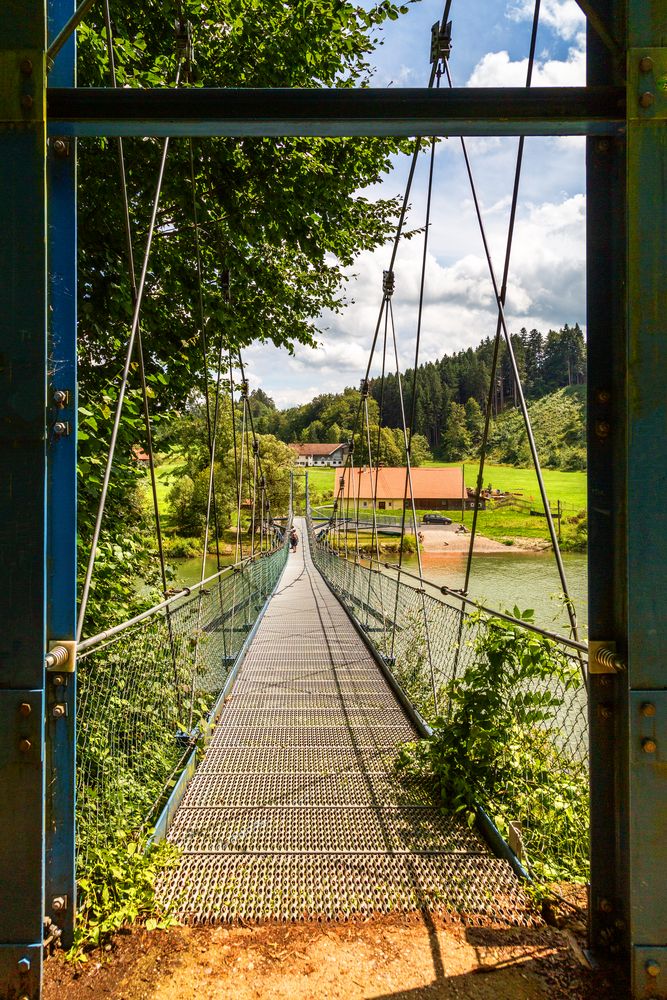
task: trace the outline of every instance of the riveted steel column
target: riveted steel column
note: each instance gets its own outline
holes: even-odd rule
[[[625,657],[627,632],[626,525],[626,353],[627,331],[626,288],[626,138],[590,137],[587,141],[587,299],[588,405],[589,635],[592,640],[617,643],[619,652]],[[589,919],[589,941],[597,957],[627,966],[627,741],[627,682],[623,675],[590,673],[588,681],[589,697],[591,804],[591,881]],[[614,57],[589,27],[587,41],[587,81],[590,86],[619,84],[625,76],[625,59]],[[595,4],[608,34],[620,41],[625,37],[625,0],[602,0]]]
[[[75,140],[51,136],[48,153],[49,356],[47,457],[48,461],[48,507],[47,634],[49,648],[75,638],[76,620],[76,191]],[[76,890],[74,858],[75,834],[75,778],[76,688],[75,660],[72,654],[68,662],[47,672],[46,697],[46,915],[62,933],[61,944],[71,946],[75,913]],[[48,77],[51,84],[66,87],[75,86],[75,43],[73,35],[57,56]],[[49,37],[54,38],[74,12],[76,0],[49,0]]]
[[[667,392],[665,375],[667,371],[667,0],[628,0],[627,275],[628,317],[627,373],[627,511],[629,787],[628,861],[629,869],[628,911],[634,996],[667,998],[667,588],[664,584],[667,564]]]
[[[45,0],[0,2],[0,564],[4,574],[0,591],[0,996],[39,997],[43,931],[44,833],[45,516],[45,391],[47,372],[46,309],[45,51],[46,33]]]

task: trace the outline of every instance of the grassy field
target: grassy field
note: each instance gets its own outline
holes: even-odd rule
[[[540,495],[535,470],[485,463],[484,486],[487,487],[490,483],[493,489],[520,494],[524,500],[535,500],[538,506]],[[564,472],[557,470],[542,470],[547,492],[552,508],[555,509],[558,499],[562,504],[580,511],[587,507],[586,491],[587,477],[586,472]],[[477,464],[470,463],[465,464],[465,485],[472,488],[476,486],[478,470]],[[429,467],[461,467],[462,462],[450,463],[428,462]]]
[[[519,537],[541,539],[548,539],[548,529],[546,519],[529,515],[529,511],[504,507],[493,510],[480,511],[478,525],[481,534],[511,544],[512,539]],[[545,484],[552,510],[556,510],[558,500],[563,506],[564,520],[587,508],[586,487],[587,478],[585,472],[564,472],[556,470],[543,470]],[[522,500],[535,505],[535,509],[542,509],[537,479],[534,470],[487,463],[485,467],[484,486],[519,495]],[[309,480],[313,502],[331,502],[335,479],[335,469],[309,469]],[[465,485],[474,488],[477,480],[477,466],[472,463],[465,463]],[[443,463],[434,461],[426,464],[430,467],[460,467],[461,463]],[[468,526],[471,522],[472,512],[465,512],[463,519]],[[453,519],[458,520],[456,514],[452,512]]]
[[[504,507],[493,510],[480,511],[478,525],[481,534],[511,544],[511,540],[517,537],[545,539],[549,536],[545,518],[534,517],[527,511]],[[556,509],[559,499],[563,506],[565,519],[586,508],[586,472],[563,472],[556,470],[544,470],[545,483],[552,510]],[[534,503],[535,509],[541,509],[540,496],[536,476],[533,470],[493,464],[486,464],[483,485],[519,495],[523,501]],[[312,503],[330,503],[333,498],[336,470],[332,468],[310,468],[308,472]],[[171,529],[166,502],[167,493],[177,478],[180,463],[177,457],[163,462],[157,466],[158,497],[167,530]],[[465,464],[465,485],[475,488],[477,477],[477,466],[471,462]],[[297,509],[303,497],[303,475],[296,475]],[[461,463],[428,462],[429,467],[460,467]],[[470,525],[472,512],[466,511],[463,518],[465,524]],[[452,512],[453,519],[458,520],[457,514]]]

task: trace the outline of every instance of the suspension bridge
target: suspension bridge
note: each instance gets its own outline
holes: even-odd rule
[[[72,941],[76,915],[76,872],[108,845],[110,833],[169,840],[180,849],[177,862],[160,876],[158,896],[185,920],[341,918],[396,909],[443,908],[467,921],[531,922],[524,880],[556,867],[559,853],[590,850],[589,941],[594,954],[627,977],[632,997],[667,997],[667,923],[664,750],[667,703],[664,657],[665,597],[660,586],[667,553],[663,492],[666,405],[661,373],[667,361],[665,256],[667,143],[667,6],[664,0],[576,0],[588,19],[587,87],[531,87],[539,9],[536,3],[526,88],[455,88],[449,70],[450,2],[434,31],[429,88],[406,90],[225,90],[177,86],[188,69],[189,27],[178,22],[176,87],[166,90],[116,87],[111,18],[105,3],[110,87],[76,87],[74,34],[93,2],[26,0],[0,9],[0,390],[0,562],[5,572],[0,611],[0,991],[6,997],[39,1000],[45,944]],[[430,188],[435,154],[428,137],[459,136],[498,313],[496,348],[506,338],[535,465],[540,468],[503,313],[525,135],[587,135],[588,292],[589,644],[579,641],[571,607],[570,636],[552,635],[508,614],[475,607],[464,592],[432,587],[422,572],[388,571],[376,553],[369,566],[359,556],[359,503],[341,490],[324,532],[299,519],[301,547],[290,556],[271,509],[240,355],[226,364],[231,396],[240,391],[243,421],[235,447],[237,541],[234,563],[186,590],[170,594],[161,557],[163,601],[128,620],[86,637],[85,618],[132,358],[144,376],[141,314],[171,136],[417,136],[411,179],[422,149],[430,153]],[[131,136],[164,138],[145,253],[137,269],[127,222],[133,315],[82,597],[77,601],[76,526],[77,388],[76,138]],[[549,670],[526,675],[526,660],[505,649],[503,701],[512,719],[512,739],[500,758],[501,788],[475,806],[473,827],[438,809],[428,787],[400,767],[401,747],[444,725],[477,723],[464,681],[494,665],[485,651],[502,633],[519,649],[526,640],[548,653]],[[465,140],[467,136],[519,135],[516,175],[504,269],[494,270]],[[398,356],[391,302],[397,249],[409,198],[408,183],[360,398],[357,431],[373,461],[367,383],[373,359]],[[200,301],[204,365],[219,374],[206,408],[210,469],[203,568],[210,524],[218,538],[213,477],[225,341],[209,345]],[[409,488],[412,416],[402,401],[407,483],[399,533],[417,525]],[[558,811],[560,826],[543,821],[555,773],[570,797]],[[240,535],[244,483],[252,501],[250,541],[244,553]],[[124,153],[118,142],[121,187],[129,220]],[[530,790],[520,806],[505,793],[510,785]],[[424,288],[422,272],[415,367],[417,372]],[[141,378],[150,456],[149,392]],[[374,504],[370,525],[374,546],[380,526]],[[548,497],[542,493],[544,511],[556,544]],[[193,228],[200,241],[193,171]]]

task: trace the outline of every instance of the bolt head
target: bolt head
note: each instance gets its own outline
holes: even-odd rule
[[[24,957],[18,960],[18,971],[24,974],[30,971],[31,965],[30,959]]]
[[[61,674],[57,674],[53,676],[53,683],[55,687],[64,685],[64,676]]]
[[[62,390],[55,390],[53,394],[53,402],[58,406],[64,406],[67,401],[67,395],[66,391]],[[57,143],[63,143],[63,140],[57,140],[54,144],[54,151]]]
[[[22,702],[19,707],[19,711],[22,716],[25,717],[29,717],[32,711],[32,706],[26,702]]]
[[[656,707],[654,703],[646,702],[641,705],[640,711],[642,716],[647,717],[654,717],[656,714]]]
[[[642,740],[642,748],[645,753],[655,753],[657,749],[657,745],[656,741],[650,738],[646,738]]]
[[[640,97],[639,102],[641,107],[645,109],[649,108],[653,105],[654,101],[654,94],[649,91],[645,91]]]
[[[604,439],[608,437],[611,430],[611,426],[609,422],[604,420],[597,420],[595,426],[595,433],[599,438]]]
[[[53,708],[53,714],[52,712],[54,718],[61,718],[65,716],[65,706],[62,704],[56,704]]]
[[[32,744],[30,740],[25,738],[20,740],[19,745],[19,750],[24,753],[28,752],[31,748]]]
[[[609,403],[611,398],[611,393],[605,389],[601,389],[596,392],[596,400],[599,404],[605,405]]]
[[[608,913],[612,912],[613,908],[611,901],[605,898],[602,898],[599,903],[599,908],[601,912]]]
[[[64,896],[58,896],[53,898],[51,906],[54,911],[63,911],[66,907],[66,900]]]
[[[32,96],[28,94],[24,94],[21,98],[21,106],[24,111],[30,111],[33,107],[34,101]]]
[[[32,75],[33,69],[33,64],[31,60],[26,58],[21,61],[20,66],[20,70],[23,75],[28,76]]]
[[[661,965],[656,961],[651,959],[646,962],[645,967],[647,974],[653,978],[657,978],[661,972]]]
[[[53,152],[56,158],[63,159],[68,157],[69,153],[69,144],[65,139],[57,138],[53,140],[52,146]]]
[[[644,56],[640,59],[639,66],[640,72],[645,73],[649,73],[653,68],[653,59],[649,56]]]

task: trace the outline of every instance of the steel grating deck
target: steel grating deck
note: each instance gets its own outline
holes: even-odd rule
[[[188,788],[169,833],[169,840],[181,849],[179,865],[163,874],[158,893],[183,921],[343,919],[375,913],[430,908],[457,914],[467,922],[533,923],[530,906],[508,864],[492,856],[477,831],[433,808],[423,788],[404,786],[394,775],[393,762],[401,744],[418,736],[370,653],[311,561],[305,522],[297,521],[301,545],[288,564],[248,652],[205,757]]]

